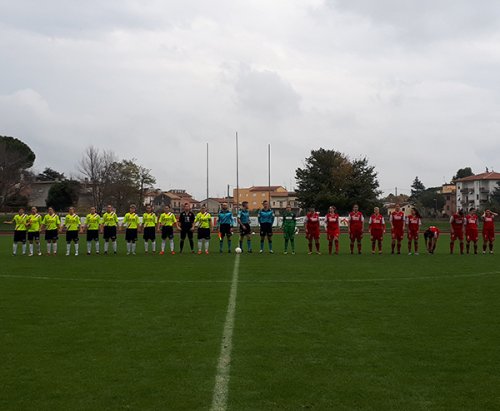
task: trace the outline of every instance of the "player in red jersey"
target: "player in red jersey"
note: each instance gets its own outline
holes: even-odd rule
[[[369,230],[371,235],[372,249],[372,254],[376,254],[375,253],[376,242],[378,245],[378,251],[380,255],[382,252],[382,242],[384,233],[386,228],[384,218],[382,214],[380,214],[379,207],[375,207],[374,212],[371,216],[369,220]]]
[[[353,211],[349,213],[348,220],[349,227],[350,245],[350,250],[352,255],[354,252],[354,246],[355,240],[357,243],[358,254],[361,254],[361,249],[362,247],[361,242],[363,234],[364,216],[359,210],[357,203],[353,207]]]
[[[489,245],[489,250],[492,255],[493,251],[493,244],[495,240],[495,228],[494,219],[498,214],[493,212],[489,209],[484,212],[482,216],[483,224],[483,254],[485,254],[487,249],[487,245]]]
[[[421,223],[421,219],[420,215],[416,209],[412,207],[411,213],[406,219],[407,230],[408,244],[408,254],[411,255],[412,253],[412,242],[414,246],[414,251],[415,255],[419,255],[418,239],[419,241],[419,234]]]
[[[474,246],[474,254],[478,254],[478,242],[479,234],[478,225],[479,217],[476,211],[473,207],[469,209],[469,214],[465,218],[465,223],[466,245],[466,251],[468,255],[470,252],[470,243],[473,242]]]
[[[314,239],[317,254],[320,254],[320,246],[319,242],[320,234],[320,216],[318,212],[316,212],[314,208],[310,208],[306,216],[305,221],[305,225],[306,237],[308,241],[309,254],[312,254],[312,244]]]
[[[335,254],[339,254],[339,241],[340,229],[339,220],[340,218],[334,206],[330,206],[329,211],[325,218],[326,228],[327,230],[328,248],[330,256],[332,254],[333,242],[335,242]]]
[[[392,239],[391,248],[391,253],[394,254],[397,243],[397,253],[400,254],[401,248],[401,243],[403,239],[404,235],[405,214],[400,208],[400,204],[395,204],[395,210],[390,214],[391,232]]]
[[[436,247],[440,232],[439,228],[438,228],[434,226],[430,226],[424,233],[424,239],[427,249],[430,254],[434,254]]]
[[[450,254],[453,254],[455,242],[458,238],[460,246],[460,254],[464,254],[464,230],[463,230],[465,223],[464,213],[462,209],[457,212],[450,217],[450,229],[451,227],[450,236]]]

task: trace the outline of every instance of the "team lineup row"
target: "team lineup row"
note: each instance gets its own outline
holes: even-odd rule
[[[101,217],[93,206],[83,221],[77,214],[74,207],[70,207],[63,222],[51,206],[43,218],[34,206],[28,215],[22,207],[9,223],[15,224],[13,254],[17,255],[18,243],[22,244],[22,254],[26,253],[26,242],[29,242],[29,255],[41,254],[40,235],[44,231],[48,255],[57,253],[58,234],[65,232],[66,241],[66,255],[70,254],[72,243],[77,256],[79,251],[79,234],[86,233],[87,254],[91,254],[93,243],[96,253],[100,253],[99,233],[104,237],[104,253],[108,254],[110,242],[115,255],[117,251],[117,233],[124,228],[128,254],[135,254],[138,233],[143,232],[144,252],[156,252],[156,233],[161,233],[161,254],[165,253],[166,244],[168,239],[171,254],[175,254],[174,239],[174,227],[180,232],[179,252],[183,251],[186,238],[189,242],[191,252],[195,252],[193,234],[197,231],[197,254],[209,253],[209,243],[212,229],[218,233],[221,254],[226,238],[228,253],[232,251],[233,214],[225,202],[217,214],[216,224],[212,224],[212,217],[204,204],[196,215],[190,210],[190,205],[186,203],[178,218],[167,205],[158,217],[148,205],[141,219],[136,212],[136,205],[131,205],[121,224],[112,206],[108,205],[105,213]],[[472,244],[474,254],[478,253],[479,224],[482,220],[483,253],[492,252],[495,235],[494,220],[497,214],[487,209],[480,218],[475,209],[471,208],[466,216],[461,210],[450,217],[450,253],[454,253],[455,241],[459,241],[460,253],[470,252]],[[417,210],[413,208],[407,217],[397,204],[395,210],[389,216],[391,231],[391,254],[400,254],[406,230],[408,245],[408,254],[419,254],[419,237],[421,230],[422,220]],[[354,254],[355,245],[361,255],[365,218],[358,206],[354,205],[346,220],[350,242],[350,253]],[[273,253],[273,226],[276,216],[266,200],[257,215],[260,231],[260,254],[264,251],[265,240],[267,239],[269,253]],[[321,215],[314,208],[310,208],[305,218],[305,234],[308,241],[308,253],[312,255],[314,243],[316,253],[320,254]],[[386,221],[376,206],[368,221],[368,231],[371,236],[371,253],[382,253],[382,243],[386,228]],[[328,244],[328,252],[338,254],[341,218],[332,205],[324,218]],[[287,254],[290,246],[291,253],[295,255],[295,237],[298,232],[296,216],[289,205],[282,214],[282,227],[284,239],[284,253]],[[252,253],[250,214],[247,202],[243,202],[236,219],[239,229],[239,246],[234,251],[242,252],[245,239],[248,252]],[[423,232],[428,253],[434,253],[440,230],[433,225]]]

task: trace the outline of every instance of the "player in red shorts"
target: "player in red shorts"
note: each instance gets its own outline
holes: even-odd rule
[[[382,252],[382,244],[383,236],[385,232],[385,223],[384,218],[379,211],[379,207],[375,207],[374,212],[371,216],[369,220],[369,230],[371,235],[372,247],[372,254],[376,254],[375,253],[376,242],[378,245],[378,251],[380,255]]]
[[[430,254],[434,254],[436,247],[437,243],[437,239],[439,238],[440,231],[437,227],[433,226],[430,226],[424,233],[424,239],[427,249]]]
[[[466,245],[466,251],[468,255],[470,252],[470,243],[473,242],[474,246],[474,254],[478,254],[478,242],[479,234],[478,225],[479,217],[476,211],[473,207],[469,209],[469,214],[465,218],[465,223]]]
[[[403,239],[404,235],[405,214],[400,208],[400,204],[395,204],[395,210],[390,214],[391,232],[392,239],[391,248],[391,253],[394,254],[397,243],[397,253],[400,254],[401,248],[401,243]]]
[[[450,217],[450,229],[451,227],[450,236],[450,254],[453,254],[455,242],[458,238],[460,246],[460,254],[464,254],[464,230],[463,230],[465,223],[464,213],[462,209],[457,212]]]
[[[421,223],[421,218],[418,212],[415,208],[412,208],[411,213],[406,219],[407,230],[408,244],[408,254],[411,255],[412,253],[412,243],[414,246],[414,251],[415,255],[419,255],[419,248],[418,244],[420,227],[422,222]]]
[[[333,242],[335,242],[335,254],[339,254],[339,239],[340,231],[339,220],[340,218],[334,206],[330,206],[329,211],[325,218],[326,228],[327,230],[328,248],[330,256],[332,254]]]
[[[350,242],[350,250],[352,255],[354,252],[354,246],[355,240],[357,243],[358,254],[361,254],[361,250],[362,246],[361,243],[363,232],[364,218],[363,214],[359,211],[359,207],[355,204],[353,207],[353,211],[349,213],[348,219]]]
[[[306,237],[308,241],[309,254],[312,254],[312,244],[314,239],[317,254],[320,254],[320,246],[319,242],[320,234],[320,216],[318,212],[316,212],[314,208],[310,208],[306,216],[305,221],[305,225]]]
[[[484,212],[482,216],[483,224],[483,254],[485,254],[487,249],[487,245],[489,245],[490,254],[493,254],[493,244],[495,240],[495,228],[494,219],[498,214],[493,212],[489,209]]]

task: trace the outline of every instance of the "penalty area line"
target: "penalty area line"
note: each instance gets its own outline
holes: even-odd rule
[[[221,348],[216,372],[212,403],[210,410],[215,411],[223,411],[227,409],[228,392],[230,376],[230,372],[232,345],[232,339],[234,327],[236,306],[236,302],[238,283],[240,256],[236,254],[234,265],[229,298],[226,317],[223,332],[221,344]]]

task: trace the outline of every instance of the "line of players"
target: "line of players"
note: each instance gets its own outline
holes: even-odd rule
[[[461,209],[450,217],[450,254],[454,253],[455,242],[459,240],[460,253],[464,255],[464,237],[466,241],[466,252],[470,253],[472,244],[474,253],[478,254],[479,228],[479,221],[482,220],[483,253],[489,252],[493,254],[493,245],[495,238],[494,218],[498,215],[487,209],[480,218],[475,209],[471,208],[466,216]],[[412,207],[410,215],[406,216],[397,203],[394,211],[388,216],[391,228],[391,254],[400,254],[405,232],[407,233],[408,247],[408,254],[419,254],[419,237],[421,230],[422,220],[417,210]],[[353,255],[356,244],[358,253],[361,254],[365,218],[355,204],[353,208],[344,222],[348,224],[348,232],[350,240],[350,251]],[[376,206],[368,221],[368,229],[371,239],[371,250],[374,255],[378,248],[378,253],[382,253],[382,244],[386,228],[385,219]],[[309,254],[312,254],[312,246],[314,241],[317,254],[320,254],[320,214],[311,208],[307,214],[305,224],[306,236],[308,240]],[[329,254],[331,254],[333,243],[335,244],[335,254],[339,253],[340,217],[332,205],[325,219]],[[435,250],[440,231],[436,226],[430,226],[423,233],[427,251],[432,254]],[[285,241],[285,252],[287,247]]]
[[[79,251],[79,234],[86,233],[87,254],[91,254],[93,242],[97,255],[100,251],[99,234],[104,235],[104,254],[108,253],[110,242],[115,255],[117,251],[117,233],[124,228],[128,254],[135,254],[138,233],[143,232],[144,250],[147,254],[151,243],[151,252],[156,253],[156,233],[161,233],[161,249],[160,254],[164,254],[168,239],[171,254],[175,254],[174,239],[174,227],[180,232],[180,253],[187,237],[191,252],[195,252],[193,234],[197,229],[197,254],[209,253],[210,234],[214,228],[218,233],[221,254],[225,237],[229,253],[232,249],[233,214],[226,203],[222,204],[215,227],[212,226],[212,217],[204,204],[196,216],[190,209],[190,205],[186,203],[178,219],[167,205],[159,217],[147,206],[141,220],[135,208],[132,204],[121,225],[112,206],[108,204],[106,212],[101,217],[93,206],[83,221],[76,213],[74,207],[70,207],[63,223],[52,207],[48,207],[48,212],[43,218],[33,206],[31,214],[27,215],[22,207],[12,220],[6,223],[15,223],[13,254],[17,254],[18,243],[22,243],[22,253],[26,254],[26,240],[29,244],[29,255],[41,254],[40,233],[44,231],[48,255],[56,255],[58,235],[64,232],[66,239],[66,255],[70,254],[72,243],[77,256]],[[471,208],[466,216],[461,210],[450,217],[450,253],[454,253],[455,241],[459,241],[460,253],[464,254],[464,237],[466,241],[466,252],[470,252],[472,243],[474,254],[478,253],[479,221],[483,221],[483,253],[492,252],[495,235],[494,219],[498,215],[487,209],[480,218],[475,209]],[[340,224],[347,223],[351,255],[357,245],[357,252],[361,254],[365,218],[355,204],[347,218],[341,218],[332,205],[324,218],[326,229],[329,254],[339,253]],[[397,204],[395,210],[389,216],[391,231],[391,253],[400,254],[405,232],[408,240],[408,254],[419,254],[419,237],[422,221],[416,208],[407,217]],[[264,245],[267,238],[269,252],[273,253],[272,237],[275,214],[265,200],[257,215],[260,228],[260,253],[264,252]],[[371,250],[373,254],[382,252],[382,243],[386,228],[385,220],[377,206],[368,221],[368,229],[371,239]],[[305,218],[305,232],[308,243],[309,254],[313,254],[313,242],[317,254],[320,254],[320,241],[321,221],[320,214],[311,207]],[[282,227],[285,242],[284,253],[288,253],[289,245],[295,255],[295,237],[298,232],[295,214],[288,205],[282,216]],[[240,231],[239,248],[243,250],[243,243],[246,238],[247,252],[252,253],[249,202],[243,202],[237,218]],[[440,232],[436,226],[430,226],[423,234],[428,253],[434,253]]]

